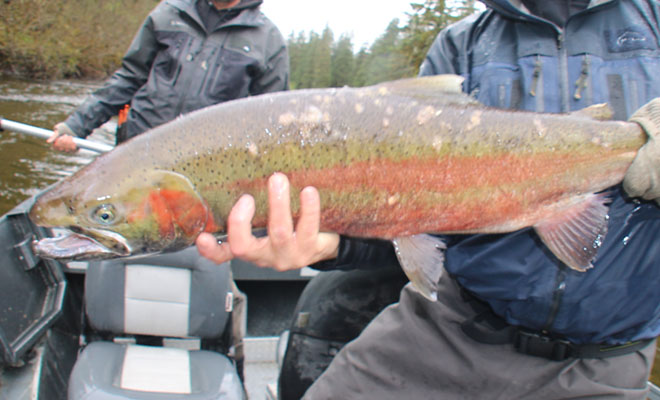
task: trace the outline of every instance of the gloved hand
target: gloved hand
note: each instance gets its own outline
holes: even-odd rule
[[[647,200],[655,200],[660,206],[660,98],[656,98],[651,101],[642,107],[631,116],[629,121],[639,123],[648,136],[648,141],[639,150],[632,164],[626,173],[623,183],[623,187],[628,194],[633,197],[640,197]]]
[[[54,134],[46,141],[54,146],[52,147],[59,151],[70,152],[74,152],[78,150],[78,148],[73,139],[76,135],[64,122],[60,122],[53,127]]]

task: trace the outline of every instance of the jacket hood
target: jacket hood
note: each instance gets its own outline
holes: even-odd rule
[[[527,7],[523,4],[522,0],[479,0],[488,7],[505,16],[520,19],[539,19],[531,14]],[[608,3],[616,2],[620,0],[591,0],[587,9],[589,9]],[[540,3],[544,3],[548,0],[535,0]]]
[[[182,10],[188,10],[194,7],[197,0],[168,0],[168,3]],[[239,4],[230,10],[239,10],[251,8],[255,8],[259,6],[263,3],[263,0],[242,0]]]

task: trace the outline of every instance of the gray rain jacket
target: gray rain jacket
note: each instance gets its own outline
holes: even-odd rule
[[[182,114],[225,101],[248,96],[288,89],[289,60],[285,41],[278,29],[259,9],[262,0],[244,0],[239,4],[240,14],[219,25],[214,31],[208,32],[196,9],[196,0],[163,0],[149,15],[138,32],[123,59],[122,65],[109,79],[106,84],[87,99],[65,122],[79,137],[85,137],[119,111],[126,103],[131,106],[122,134],[115,139],[120,143],[149,129],[169,121]]]

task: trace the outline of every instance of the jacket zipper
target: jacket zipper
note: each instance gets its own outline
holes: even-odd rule
[[[566,47],[564,44],[564,33],[561,28],[555,27],[558,31],[557,44],[559,52],[558,63],[558,70],[560,101],[560,112],[567,113],[570,111],[569,80],[568,73],[568,53]]]
[[[190,73],[186,73],[184,80],[181,85],[182,94],[183,94],[175,108],[175,112],[174,117],[178,117],[180,115],[187,100],[189,88],[191,83],[192,78]],[[206,39],[205,37],[200,45],[197,49],[193,49],[186,55],[182,61],[183,62],[193,63],[197,55],[203,48]],[[189,38],[189,44],[193,44],[195,41],[194,37]]]
[[[580,100],[582,97],[582,91],[588,91],[589,87],[588,83],[589,79],[590,59],[588,54],[583,55],[583,60],[580,75],[578,79],[575,83],[575,91],[573,97],[576,100]],[[590,96],[587,96],[588,101]]]
[[[557,38],[557,46],[559,51],[558,60],[558,67],[559,89],[561,112],[570,112],[570,99],[568,85],[569,85],[568,68],[568,53],[564,43],[564,31],[560,28],[553,24],[558,33]],[[563,265],[558,267],[559,269],[555,283],[552,301],[548,315],[542,329],[542,333],[546,334],[550,331],[556,319],[566,287],[566,273]]]
[[[556,319],[559,309],[564,292],[565,294],[566,284],[565,280],[566,278],[566,274],[564,268],[566,268],[561,265],[555,282],[555,289],[554,287],[553,297],[548,316],[542,328],[542,333],[547,334],[552,331],[551,329]]]
[[[534,69],[532,75],[532,79],[531,88],[529,94],[536,99],[536,112],[544,112],[544,104],[543,81],[543,68],[541,57],[540,55],[537,55],[534,65]]]

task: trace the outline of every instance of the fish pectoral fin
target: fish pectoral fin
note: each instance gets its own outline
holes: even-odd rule
[[[396,254],[403,270],[410,280],[417,291],[432,302],[437,300],[438,282],[444,271],[444,253],[443,251],[446,247],[443,241],[436,237],[425,234],[421,234],[404,237],[399,237],[392,240]]]
[[[609,200],[606,193],[584,195],[576,200],[575,204],[563,211],[560,216],[537,223],[534,228],[544,243],[556,257],[569,267],[575,270],[583,272],[592,267],[591,263],[607,232],[608,226],[608,215],[609,208],[607,204]]]

